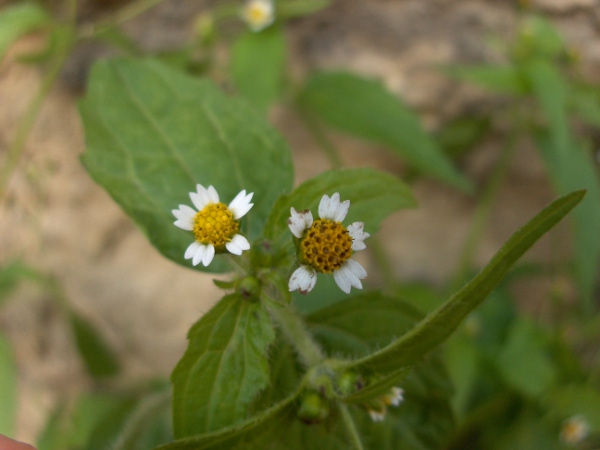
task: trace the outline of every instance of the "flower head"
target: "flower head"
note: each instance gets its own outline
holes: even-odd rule
[[[580,443],[588,437],[590,430],[590,426],[586,420],[578,415],[569,418],[562,423],[560,435],[563,442],[570,445],[575,445]]]
[[[179,205],[179,209],[172,210],[173,215],[178,219],[173,223],[179,228],[193,232],[195,239],[193,243],[189,245],[184,255],[185,259],[192,259],[192,264],[196,267],[201,261],[204,266],[208,266],[214,258],[215,253],[222,253],[226,251],[236,255],[241,255],[243,251],[249,249],[250,245],[247,239],[239,233],[239,219],[245,215],[252,207],[251,201],[253,193],[247,194],[244,189],[234,198],[228,206],[220,202],[218,194],[212,185],[207,189],[198,183],[196,192],[190,192],[190,198],[197,211],[186,205]]]
[[[392,387],[388,392],[364,405],[373,422],[380,422],[384,420],[387,413],[387,407],[390,406],[398,407],[404,400],[403,396],[404,390],[398,387]]]
[[[346,228],[342,223],[348,212],[350,204],[349,200],[340,203],[340,193],[336,193],[329,197],[324,194],[319,205],[319,220],[313,220],[312,213],[308,210],[298,212],[292,207],[288,225],[292,233],[298,240],[297,250],[300,266],[293,273],[289,281],[289,291],[299,290],[303,294],[310,292],[316,284],[317,273],[333,274],[336,283],[344,292],[349,293],[352,286],[362,290],[361,280],[367,276],[366,271],[359,263],[351,258],[353,252],[362,250],[367,247],[363,241],[371,235],[364,231],[364,222],[354,222]]]
[[[252,31],[257,32],[266,28],[274,22],[275,15],[273,1],[271,0],[247,0],[242,12],[242,17]]]

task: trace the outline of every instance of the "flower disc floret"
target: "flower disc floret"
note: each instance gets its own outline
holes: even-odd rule
[[[300,244],[301,261],[304,261],[320,273],[330,274],[339,269],[352,255],[352,246],[353,240],[345,226],[338,222],[326,219],[320,219],[313,222],[312,226],[306,233]]]
[[[224,203],[219,203],[210,204],[205,207],[195,215],[193,229],[194,235],[197,241],[203,244],[212,244],[218,249],[222,249],[239,230],[239,223],[234,220],[233,214]]]

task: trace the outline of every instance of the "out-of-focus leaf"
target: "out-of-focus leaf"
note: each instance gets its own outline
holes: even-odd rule
[[[444,125],[442,129],[437,134],[437,140],[446,154],[453,158],[459,158],[465,155],[475,147],[482,139],[489,130],[491,122],[489,117],[485,116],[467,116],[457,118]]]
[[[188,193],[195,190],[197,183],[207,186],[214,185],[224,203],[228,203],[243,189],[254,194],[252,211],[241,220],[242,233],[251,241],[262,234],[266,219],[276,199],[291,189],[293,176],[289,149],[279,134],[244,101],[229,98],[208,81],[201,81],[183,74],[155,61],[128,59],[99,62],[92,70],[87,94],[80,107],[85,129],[87,147],[82,159],[91,176],[104,187],[123,209],[140,227],[156,248],[169,258],[188,267],[192,265],[183,258],[186,249],[193,240],[193,234],[173,226],[174,218],[171,211],[181,204],[191,205]],[[199,270],[226,271],[226,262],[218,255],[208,268],[198,265]]]
[[[384,378],[392,374],[399,374],[399,369],[413,364],[423,358],[425,354],[443,342],[456,328],[469,312],[479,305],[492,290],[501,281],[512,266],[537,240],[554,226],[580,202],[585,194],[585,191],[577,191],[554,201],[514,234],[475,278],[446,302],[396,341],[374,353],[350,363],[347,368],[359,371],[379,373]],[[369,392],[369,385],[363,390]]]
[[[518,96],[528,92],[528,87],[526,81],[517,67],[509,65],[503,66],[496,66],[481,65],[477,66],[463,66],[449,67],[442,70],[446,75],[478,85],[493,92]]]
[[[468,403],[478,375],[479,353],[477,349],[473,344],[472,340],[463,335],[459,335],[449,340],[444,352],[445,360],[455,391],[452,400],[454,411],[462,418],[468,410]]]
[[[15,260],[0,268],[0,306],[6,300],[17,286],[18,283],[23,279],[28,279],[38,281],[42,278],[41,274],[25,265],[20,260]]]
[[[412,166],[425,174],[436,178],[458,188],[465,190],[471,189],[471,182],[459,172],[455,168],[438,146],[434,139],[422,128],[419,118],[396,97],[379,83],[346,72],[318,73],[310,78],[298,98],[301,107],[316,115],[330,125],[353,135],[387,146],[404,159]]]
[[[344,169],[324,172],[300,185],[291,193],[280,198],[274,206],[265,228],[265,236],[275,241],[280,241],[285,237],[291,238],[287,223],[291,206],[298,210],[311,209],[314,218],[318,218],[318,206],[323,194],[330,196],[339,191],[342,201],[349,199],[351,203],[345,223],[351,223],[355,221],[361,221],[365,223],[365,230],[370,233],[374,233],[379,227],[382,220],[396,210],[415,206],[415,201],[410,190],[404,183],[394,176],[368,168]]]
[[[498,367],[505,380],[524,394],[534,398],[551,388],[557,380],[557,371],[549,354],[547,338],[529,319],[521,318],[514,322],[509,332],[507,341],[498,359]]]
[[[320,10],[325,8],[331,4],[331,0],[291,0],[284,2],[280,2],[277,6],[277,15],[281,20],[302,16],[309,15],[317,12]]]
[[[268,349],[275,339],[275,332],[269,316],[259,303],[245,301],[241,294],[229,294],[221,300],[190,329],[189,336],[189,345],[187,351],[174,370],[172,377],[173,386],[174,436],[180,438],[220,429],[243,421],[247,417],[250,404],[269,382]]]
[[[122,401],[118,396],[104,394],[88,394],[81,397],[73,404],[62,404],[51,415],[42,433],[38,439],[37,446],[38,450],[60,450],[80,448],[84,448],[92,430],[105,414],[113,411]]]
[[[0,335],[0,429],[0,434],[9,435],[13,435],[15,430],[16,423],[17,401],[18,384],[17,381],[17,370],[13,355],[12,348],[9,342],[4,336]]]
[[[76,346],[89,374],[95,378],[104,378],[116,375],[120,369],[120,365],[116,356],[92,324],[85,318],[73,311],[70,311],[69,316],[70,324],[74,334]]]
[[[598,269],[600,262],[600,240],[597,233],[600,228],[600,182],[591,157],[571,135],[567,118],[567,85],[555,68],[546,61],[537,60],[529,63],[526,69],[534,93],[542,108],[548,122],[548,131],[538,133],[537,142],[551,179],[558,193],[562,194],[578,189],[584,189],[588,191],[587,197],[573,215],[573,232],[576,276],[583,301],[588,310],[592,308],[594,286],[597,281]]]
[[[519,33],[519,37],[513,49],[513,58],[519,61],[526,62],[534,58],[550,59],[555,58],[565,51],[565,42],[563,38],[549,21],[539,16],[533,16],[527,18],[520,27]]]
[[[558,387],[542,399],[551,415],[560,421],[573,417],[578,416],[588,423],[592,433],[600,433],[600,390],[593,385],[579,385],[573,384]]]
[[[240,93],[257,109],[263,114],[267,112],[269,106],[279,98],[282,86],[286,52],[285,39],[283,31],[280,27],[270,27],[262,32],[247,32],[235,41],[231,50],[231,70],[234,83]]]
[[[50,22],[50,18],[42,8],[34,3],[30,2],[22,2],[6,7],[0,11],[0,61],[1,63],[8,49],[12,43],[22,36],[30,32],[42,27]]]
[[[173,437],[171,427],[170,392],[160,391],[147,394],[138,398],[129,399],[125,397],[121,399],[119,404],[104,414],[97,422],[89,435],[85,450],[145,450],[170,441]]]

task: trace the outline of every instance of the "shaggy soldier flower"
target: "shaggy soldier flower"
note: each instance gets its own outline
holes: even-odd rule
[[[274,11],[274,6],[272,0],[248,0],[245,5],[242,11],[242,17],[252,31],[257,32],[262,30],[271,25],[274,21],[275,16]]]
[[[364,231],[364,222],[355,222],[346,227],[341,223],[345,218],[348,212],[350,204],[349,200],[340,203],[340,193],[336,193],[329,197],[324,194],[319,205],[319,220],[313,220],[312,213],[308,210],[298,212],[292,207],[288,225],[292,233],[297,239],[297,252],[300,265],[293,273],[289,281],[289,291],[299,290],[301,294],[306,294],[312,290],[316,283],[317,273],[333,274],[336,283],[345,293],[349,293],[352,286],[362,290],[361,279],[365,278],[367,274],[364,268],[356,261],[350,258],[354,252],[367,248],[363,241],[371,235]]]
[[[243,251],[249,249],[250,245],[247,239],[239,233],[239,219],[245,215],[252,207],[254,203],[250,203],[253,193],[247,194],[243,189],[228,206],[220,202],[218,194],[214,187],[209,185],[208,190],[198,183],[197,191],[189,193],[190,199],[198,211],[186,205],[179,205],[179,209],[172,210],[173,215],[178,219],[173,223],[178,227],[194,233],[195,240],[187,249],[184,255],[185,259],[192,259],[192,264],[196,267],[201,261],[204,266],[208,266],[214,258],[215,253],[223,253],[227,251],[236,255],[241,255]]]

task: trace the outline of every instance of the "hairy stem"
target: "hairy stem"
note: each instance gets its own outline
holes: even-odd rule
[[[320,348],[306,328],[300,315],[289,305],[283,303],[268,299],[266,305],[269,312],[280,328],[286,338],[296,351],[302,364],[306,367],[313,367],[325,360],[325,356]]]
[[[357,430],[353,419],[346,405],[340,402],[339,408],[343,422],[345,426],[348,433],[348,436],[350,439],[351,448],[357,450],[364,450],[364,448]]]

